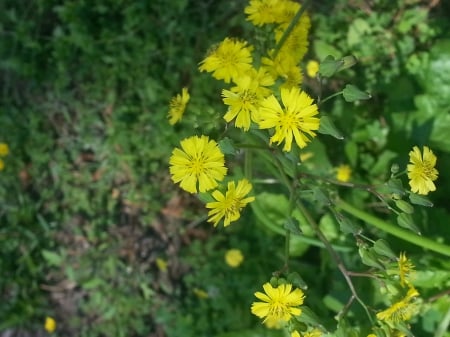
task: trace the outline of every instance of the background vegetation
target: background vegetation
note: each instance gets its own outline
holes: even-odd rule
[[[8,143],[10,151],[0,175],[0,332],[35,336],[42,333],[45,316],[55,317],[58,336],[278,336],[282,332],[265,329],[248,310],[254,293],[280,265],[285,240],[267,226],[267,218],[275,224],[285,202],[275,189],[247,212],[239,223],[226,229],[214,229],[206,222],[202,202],[180,191],[169,179],[167,162],[173,147],[193,130],[213,134],[223,126],[221,116],[224,111],[217,83],[196,69],[210,45],[230,36],[253,38],[254,32],[243,16],[244,1],[144,0],[57,1],[53,0],[20,1],[4,0],[0,4],[0,142]],[[428,145],[437,153],[439,176],[432,209],[418,208],[414,216],[423,235],[448,244],[450,236],[448,199],[450,159],[450,82],[449,4],[437,1],[338,1],[315,2],[311,7],[312,29],[308,59],[323,60],[328,54],[338,58],[353,53],[360,63],[324,84],[322,95],[338,91],[348,81],[372,93],[373,100],[352,105],[339,98],[326,103],[320,111],[331,115],[346,139],[337,147],[328,145],[335,140],[324,138],[313,146],[321,171],[328,174],[340,163],[351,163],[354,179],[362,183],[384,181],[393,162],[405,165],[411,145]],[[417,282],[429,308],[414,322],[416,336],[432,336],[449,309],[450,265],[446,258],[378,232],[377,236],[386,237],[397,252],[407,251],[420,271]],[[299,270],[312,291],[310,304],[331,327],[342,301],[342,282],[330,283],[339,272],[321,247],[302,243],[293,252],[293,269]],[[351,252],[355,239],[339,232],[336,222],[323,216],[317,219],[334,244],[342,246],[344,260],[354,270],[366,269]],[[172,128],[167,121],[168,101],[182,86],[190,86],[193,98],[183,123]],[[224,253],[230,248],[240,248],[246,260],[235,270],[224,262]],[[343,191],[361,209],[370,200],[365,192]],[[320,94],[314,80],[305,78],[305,85],[313,96]]]

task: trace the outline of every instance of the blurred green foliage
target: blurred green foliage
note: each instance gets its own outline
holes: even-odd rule
[[[220,132],[222,106],[217,82],[197,73],[197,65],[210,45],[227,36],[252,36],[241,11],[246,3],[236,0],[224,2],[176,0],[26,1],[5,0],[0,3],[0,141],[9,144],[11,150],[0,176],[0,329],[41,330],[46,315],[57,317],[57,336],[144,336],[163,331],[168,336],[280,336],[280,331],[264,329],[248,311],[256,290],[282,262],[283,240],[269,225],[284,230],[284,222],[276,223],[287,203],[276,189],[267,191],[237,227],[222,232],[195,222],[204,211],[197,202],[183,199],[168,178],[166,163],[175,143],[193,130],[209,133]],[[312,6],[313,29],[311,57],[322,60],[329,54],[337,59],[353,53],[359,60],[358,66],[344,71],[324,85],[327,93],[343,89],[348,81],[373,95],[372,101],[350,104],[339,98],[320,107],[346,139],[331,151],[327,137],[310,145],[315,157],[306,163],[331,176],[333,167],[343,162],[351,163],[355,178],[362,183],[385,180],[393,162],[404,164],[411,144],[428,144],[437,150],[440,173],[450,168],[449,149],[450,48],[444,12],[446,5],[430,9],[422,1],[374,1],[371,8],[342,1],[325,1]],[[308,228],[302,228],[306,238],[292,235],[292,256],[296,257],[293,267],[301,270],[307,284],[315,284],[308,295],[311,307],[331,326],[347,294],[337,280],[337,271],[316,240],[308,237]],[[448,260],[423,254],[403,241],[393,239],[395,250],[417,251],[418,280],[426,297],[448,287]],[[436,206],[431,213],[417,209],[413,216],[423,232],[438,240],[450,237],[447,191],[450,183],[443,174],[433,200]],[[195,94],[184,122],[173,130],[166,121],[167,101],[183,86],[192,86]],[[353,240],[339,231],[341,224],[325,215],[318,220],[323,231],[351,267],[361,271],[364,267],[350,254],[344,254]],[[429,305],[418,326],[417,335],[432,334],[450,307],[444,298]],[[224,264],[223,255],[228,248],[241,248],[246,260],[235,270]],[[370,197],[362,190],[348,195],[356,205],[363,205]],[[156,258],[166,259],[169,271],[156,268]],[[181,198],[175,208],[168,207],[175,198]],[[316,89],[311,81],[306,83],[313,94]],[[194,288],[208,293],[204,299]],[[325,201],[311,206],[323,209]],[[321,196],[322,190],[317,186],[315,196]],[[361,292],[367,286],[357,283]],[[266,168],[261,160],[261,173]],[[431,281],[438,285],[427,288]]]

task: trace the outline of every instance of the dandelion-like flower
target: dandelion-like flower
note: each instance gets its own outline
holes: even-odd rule
[[[338,166],[336,170],[336,179],[339,181],[346,182],[350,180],[351,175],[352,171],[349,165],[343,165],[345,164]]]
[[[408,176],[409,180],[409,184],[412,192],[424,195],[426,195],[431,191],[435,191],[436,189],[434,182],[438,176],[438,172],[435,168],[437,158],[430,149],[426,146],[423,147],[423,155],[418,147],[414,146],[412,152],[411,150],[409,154],[410,162],[407,166]]]
[[[224,165],[224,155],[219,148],[217,143],[206,136],[193,136],[180,141],[181,149],[175,148],[169,161],[170,165],[170,171],[172,180],[176,183],[180,183],[180,187],[186,191],[192,193],[196,193],[197,191],[204,192],[215,188],[218,184],[226,175],[227,169]]]
[[[219,45],[214,48],[209,54],[200,64],[199,70],[204,71],[211,72],[213,77],[217,79],[222,79],[227,83],[238,78],[243,75],[252,68],[252,57],[251,55],[252,47],[247,46],[247,42],[229,38],[225,38]]]
[[[181,94],[178,94],[170,100],[170,109],[168,115],[169,120],[169,124],[173,125],[179,121],[180,121],[183,115],[186,108],[186,106],[190,98],[190,96],[187,88],[183,88]]]
[[[282,284],[275,288],[269,283],[265,283],[263,286],[265,293],[260,292],[256,292],[255,296],[263,302],[254,302],[251,307],[251,312],[260,318],[264,318],[263,322],[267,323],[274,326],[278,324],[278,322],[288,322],[292,316],[296,316],[300,315],[302,311],[298,306],[302,305],[304,300],[304,292],[300,289],[292,290],[292,284]]]
[[[0,143],[0,156],[3,157],[8,155],[9,153],[9,146],[5,143]]]
[[[398,270],[400,279],[400,283],[402,287],[406,284],[410,283],[409,282],[408,279],[410,275],[413,271],[414,270],[414,266],[412,262],[407,258],[405,252],[401,252],[398,261]]]
[[[270,143],[276,142],[278,144],[284,141],[283,151],[290,151],[293,139],[300,148],[304,148],[310,140],[307,135],[314,138],[316,134],[314,131],[319,129],[320,119],[315,117],[318,113],[318,107],[306,93],[297,88],[287,89],[281,87],[281,99],[283,104],[283,108],[273,94],[262,101],[259,113],[259,119],[258,124],[261,129],[267,129],[274,128],[274,134],[270,139]]]
[[[208,213],[209,218],[207,222],[213,222],[213,226],[217,226],[221,219],[224,218],[224,227],[228,226],[232,222],[237,221],[240,217],[241,210],[249,203],[255,200],[255,196],[247,197],[253,186],[245,179],[238,182],[236,187],[234,180],[228,183],[227,190],[224,194],[218,190],[216,190],[212,193],[212,197],[217,201],[207,203],[205,208],[211,209]]]
[[[398,301],[394,303],[388,308],[382,311],[377,313],[376,316],[379,320],[385,321],[389,323],[397,323],[403,321],[408,321],[417,311],[417,305],[411,301],[420,294],[418,292],[414,287],[411,286],[408,291],[405,297]]]
[[[243,262],[244,258],[242,252],[238,249],[228,249],[226,253],[224,259],[225,257],[225,261],[230,267],[235,268],[237,267]]]
[[[306,72],[308,76],[312,78],[316,77],[320,67],[319,63],[315,60],[309,60],[306,65]]]
[[[56,321],[51,317],[47,316],[45,319],[44,328],[47,332],[52,333],[56,330]]]
[[[281,5],[281,0],[250,0],[249,5],[245,7],[244,11],[247,16],[247,20],[251,22],[254,26],[261,26],[265,24],[270,24],[275,22],[276,18],[276,12],[277,14]]]

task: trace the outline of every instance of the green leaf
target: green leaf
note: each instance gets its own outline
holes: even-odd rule
[[[433,207],[433,203],[427,198],[423,196],[413,193],[409,193],[409,198],[411,202],[411,203],[427,207]]]
[[[359,250],[359,254],[361,258],[362,263],[363,263],[368,266],[373,267],[380,269],[384,269],[384,266],[378,261],[378,257],[375,251],[371,249],[368,249],[364,247],[360,247]]]
[[[344,149],[347,157],[352,167],[356,167],[357,163],[358,155],[358,147],[356,143],[352,141],[350,141],[345,144],[345,148]]]
[[[367,100],[371,98],[370,94],[363,91],[362,91],[355,86],[350,84],[347,84],[342,93],[344,98],[347,102],[354,102],[360,100]]]
[[[420,235],[420,232],[416,225],[415,225],[411,215],[406,213],[401,213],[401,214],[397,216],[397,221],[400,227],[406,228]]]
[[[399,199],[394,201],[397,207],[403,212],[408,214],[412,214],[414,211],[414,209],[412,205],[407,202],[403,200]]]
[[[324,134],[330,135],[340,140],[344,139],[343,135],[342,134],[337,128],[331,119],[327,116],[322,116],[320,119],[320,126],[318,130],[319,133]]]
[[[284,228],[288,230],[292,233],[298,235],[302,235],[302,231],[301,231],[299,222],[297,219],[290,217],[289,217],[284,224]]]
[[[300,275],[296,272],[291,272],[293,273],[288,274],[287,279],[288,282],[293,284],[295,286],[305,291],[309,288],[308,287],[306,283]]]
[[[54,266],[61,266],[61,265],[63,261],[63,257],[60,255],[54,252],[47,250],[42,250],[41,252],[44,258],[48,263],[49,265]]]
[[[217,142],[221,151],[225,154],[229,154],[234,155],[236,152],[236,148],[235,148],[233,140],[227,137],[226,137]]]
[[[388,244],[385,240],[381,239],[378,239],[374,244],[373,248],[376,253],[380,255],[382,255],[388,257],[392,259],[396,259],[397,257]]]
[[[343,65],[345,63],[341,60],[336,60],[333,56],[329,55],[320,63],[319,74],[325,77],[329,77],[333,76]]]
[[[336,218],[340,226],[340,229],[342,233],[347,234],[352,234],[361,233],[362,230],[361,227],[353,223],[351,220],[339,213],[337,215],[336,213]]]

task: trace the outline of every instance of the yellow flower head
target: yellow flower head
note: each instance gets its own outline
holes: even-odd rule
[[[309,16],[305,13],[304,13],[297,24],[287,37],[282,46],[280,51],[286,54],[290,54],[295,61],[297,63],[302,60],[308,49],[309,43],[308,39],[308,35],[311,24]],[[279,26],[275,33],[275,42],[279,43],[285,32],[288,27],[291,20],[285,24]]]
[[[246,197],[251,190],[253,186],[245,179],[238,182],[236,187],[234,180],[228,183],[228,188],[225,194],[216,189],[212,194],[213,198],[217,201],[207,203],[205,208],[211,209],[208,213],[209,218],[207,222],[212,222],[215,227],[223,217],[224,219],[224,227],[228,226],[230,223],[239,219],[241,210],[249,203],[255,200],[255,197]]]
[[[304,292],[300,289],[296,289],[292,291],[292,284],[282,284],[275,288],[269,283],[265,283],[263,286],[265,293],[260,292],[256,292],[255,296],[263,302],[254,302],[251,307],[251,312],[260,318],[264,318],[264,322],[269,322],[274,325],[278,322],[288,322],[292,316],[297,316],[301,314],[301,309],[297,307],[304,303]]]
[[[295,330],[290,333],[290,337],[301,337],[301,334],[296,330]]]
[[[410,320],[412,316],[416,314],[418,309],[416,304],[411,301],[420,294],[417,291],[414,287],[410,286],[410,287],[405,297],[398,301],[394,303],[388,308],[376,314],[377,319],[390,323],[397,323],[402,321],[406,321]]]
[[[400,283],[402,287],[406,284],[410,283],[409,282],[408,278],[413,271],[414,270],[414,266],[410,260],[406,257],[405,253],[400,253],[399,259],[398,262],[398,270],[400,279]]]
[[[226,174],[227,169],[224,165],[224,155],[219,148],[217,143],[206,136],[193,136],[180,141],[181,149],[177,148],[173,150],[172,155],[169,160],[171,177],[174,183],[180,183],[181,188],[190,193],[203,192],[213,189],[218,185],[218,181],[222,181]]]
[[[437,158],[430,149],[426,146],[423,147],[423,157],[421,152],[417,146],[414,146],[412,152],[411,150],[409,154],[410,162],[407,166],[408,176],[409,180],[409,184],[412,192],[424,195],[426,195],[431,191],[435,191],[436,189],[434,182],[438,176],[438,172],[435,168]]]
[[[247,46],[247,42],[229,38],[225,38],[221,43],[212,50],[209,54],[200,64],[199,70],[202,71],[212,72],[212,76],[217,79],[222,79],[227,83],[238,78],[243,75],[252,68],[252,57],[251,55],[252,47]]]
[[[320,329],[314,328],[314,329],[310,331],[303,335],[303,337],[321,337],[323,333],[322,332]]]
[[[241,128],[245,131],[248,131],[252,120],[255,121],[256,115],[259,105],[259,101],[257,93],[257,82],[252,81],[249,76],[244,76],[235,81],[237,85],[230,90],[232,91],[224,89],[222,92],[223,102],[229,106],[227,113],[224,115],[224,119],[229,122],[235,119],[235,125],[237,128]]]
[[[9,146],[5,143],[0,143],[0,156],[7,156],[9,153]]]
[[[251,22],[254,26],[261,26],[265,24],[271,24],[275,22],[276,16],[275,16],[279,9],[281,5],[282,1],[278,0],[250,0],[249,5],[245,7],[244,11],[247,16],[247,20]]]
[[[350,180],[351,175],[352,171],[349,165],[341,165],[337,167],[336,172],[336,179],[339,181],[346,182]]]
[[[301,70],[300,67],[296,66],[292,66],[291,68],[286,69],[285,73],[281,76],[284,80],[284,82],[281,86],[281,88],[291,89],[292,88],[298,88],[301,84],[303,80],[303,75]]]
[[[235,268],[237,267],[243,262],[244,258],[242,252],[238,249],[230,249],[226,252],[225,257],[225,262],[231,267]]]
[[[270,143],[276,142],[278,144],[284,141],[283,151],[290,151],[293,139],[300,148],[304,148],[310,140],[307,136],[313,137],[316,135],[314,131],[319,129],[320,119],[315,117],[318,113],[318,107],[306,93],[297,88],[287,89],[281,88],[281,99],[283,104],[283,108],[273,94],[262,101],[259,113],[259,119],[258,124],[261,129],[265,129],[274,128],[274,134],[270,139]]]
[[[44,328],[47,332],[51,333],[55,331],[56,329],[56,321],[51,317],[47,316],[45,319]]]
[[[170,100],[170,109],[168,114],[169,120],[169,124],[173,125],[182,119],[186,106],[190,98],[190,96],[187,88],[183,88],[181,94],[178,94]]]
[[[320,65],[319,64],[316,60],[311,60],[307,62],[306,67],[306,72],[308,76],[312,78],[316,77],[317,74],[319,70]]]

